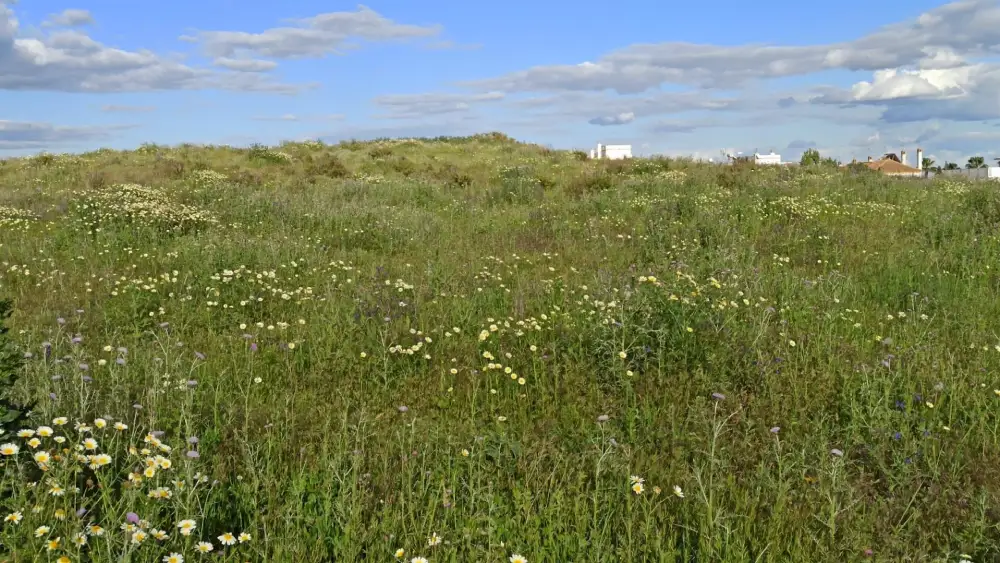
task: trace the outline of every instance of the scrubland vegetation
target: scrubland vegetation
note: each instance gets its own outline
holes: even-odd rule
[[[14,159],[0,163],[0,295],[13,303],[4,383],[5,433],[0,439],[0,560],[45,562],[328,561],[498,562],[589,561],[997,561],[1000,546],[1000,193],[993,184],[903,181],[827,167],[749,169],[661,159],[602,163],[486,134],[472,138],[236,148],[181,146]]]

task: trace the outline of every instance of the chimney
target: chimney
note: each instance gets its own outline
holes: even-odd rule
[[[906,165],[907,165],[907,154],[905,150],[901,150],[900,153],[900,160],[901,164]]]
[[[923,151],[921,148],[917,148],[916,155],[916,168],[919,170],[923,170]]]

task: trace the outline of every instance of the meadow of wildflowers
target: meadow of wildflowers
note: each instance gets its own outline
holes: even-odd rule
[[[1000,561],[1000,192],[990,184],[890,180],[873,174],[819,168],[754,170],[673,160],[596,162],[489,134],[470,138],[286,144],[278,148],[160,147],[0,160],[0,297],[14,301],[6,348],[19,362],[0,375],[0,398],[35,407],[0,436],[0,561],[61,563],[243,561],[557,562],[574,561]]]

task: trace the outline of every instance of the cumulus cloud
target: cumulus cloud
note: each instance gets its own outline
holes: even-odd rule
[[[634,121],[635,117],[634,112],[623,112],[616,115],[609,115],[597,117],[590,119],[589,123],[593,125],[604,126],[612,126],[628,124]]]
[[[50,123],[40,122],[27,122],[0,120],[0,150],[46,149],[53,146],[70,145],[77,142],[101,140],[108,138],[110,132],[125,129],[131,127],[126,125],[113,126],[75,127],[57,126]]]
[[[45,26],[75,27],[93,24],[94,21],[89,11],[80,9],[67,9],[62,12],[50,16],[42,25]]]
[[[21,37],[19,23],[9,3],[0,2],[0,90],[83,92],[127,92],[190,89],[216,89],[294,93],[303,86],[282,84],[272,80],[242,73],[225,72],[189,66],[145,50],[132,51],[106,46],[78,30],[60,29],[39,36]]]
[[[316,57],[340,53],[346,48],[352,48],[346,41],[353,39],[372,41],[384,41],[434,37],[440,34],[442,30],[438,25],[423,26],[397,23],[364,6],[358,6],[356,11],[323,13],[309,18],[290,20],[288,26],[271,28],[259,33],[236,31],[200,31],[192,39],[200,44],[201,48],[208,56],[222,58],[245,56],[290,59]]]
[[[285,84],[266,74],[278,66],[272,59],[321,56],[349,48],[348,39],[384,41],[437,36],[441,30],[439,26],[420,26],[397,23],[362,5],[354,12],[332,12],[292,21],[288,27],[275,27],[260,33],[232,31],[202,31],[187,39],[198,43],[203,51],[213,59],[213,66],[194,66],[145,50],[130,51],[104,45],[79,30],[66,28],[94,22],[92,16],[84,10],[67,10],[48,19],[45,27],[55,28],[46,33],[29,36],[22,34],[11,3],[0,0],[0,90],[38,90],[72,92],[130,92],[168,90],[214,89],[292,94],[305,89],[316,88],[316,84]]]
[[[376,97],[372,101],[375,105],[389,109],[390,113],[377,116],[381,118],[394,119],[410,119],[421,118],[434,115],[469,112],[476,103],[501,101],[505,98],[504,94],[496,92],[490,92],[481,94],[428,93],[420,94],[385,95]]]
[[[277,63],[273,61],[254,59],[237,59],[226,57],[218,57],[213,60],[213,65],[241,72],[265,72],[273,70],[277,67]]]
[[[509,92],[611,90],[621,93],[643,92],[665,83],[682,84],[704,87],[733,87],[754,79],[803,75],[831,69],[871,71],[915,65],[919,62],[932,67],[953,67],[956,52],[968,57],[1000,54],[1000,7],[995,0],[960,0],[932,10],[912,21],[886,26],[871,34],[846,42],[801,46],[783,46],[759,44],[726,46],[673,42],[633,45],[611,52],[594,62],[539,66],[497,77],[466,83],[471,87]]]

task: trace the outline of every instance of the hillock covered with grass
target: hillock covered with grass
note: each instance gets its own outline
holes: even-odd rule
[[[994,184],[905,181],[823,167],[757,169],[662,159],[595,161],[494,135],[238,148],[184,145],[0,161],[0,297],[14,300],[7,337],[21,363],[0,391],[15,406],[37,402],[28,418],[0,437],[0,560],[54,562],[246,561],[756,561],[991,561],[1000,551],[1000,196]]]

